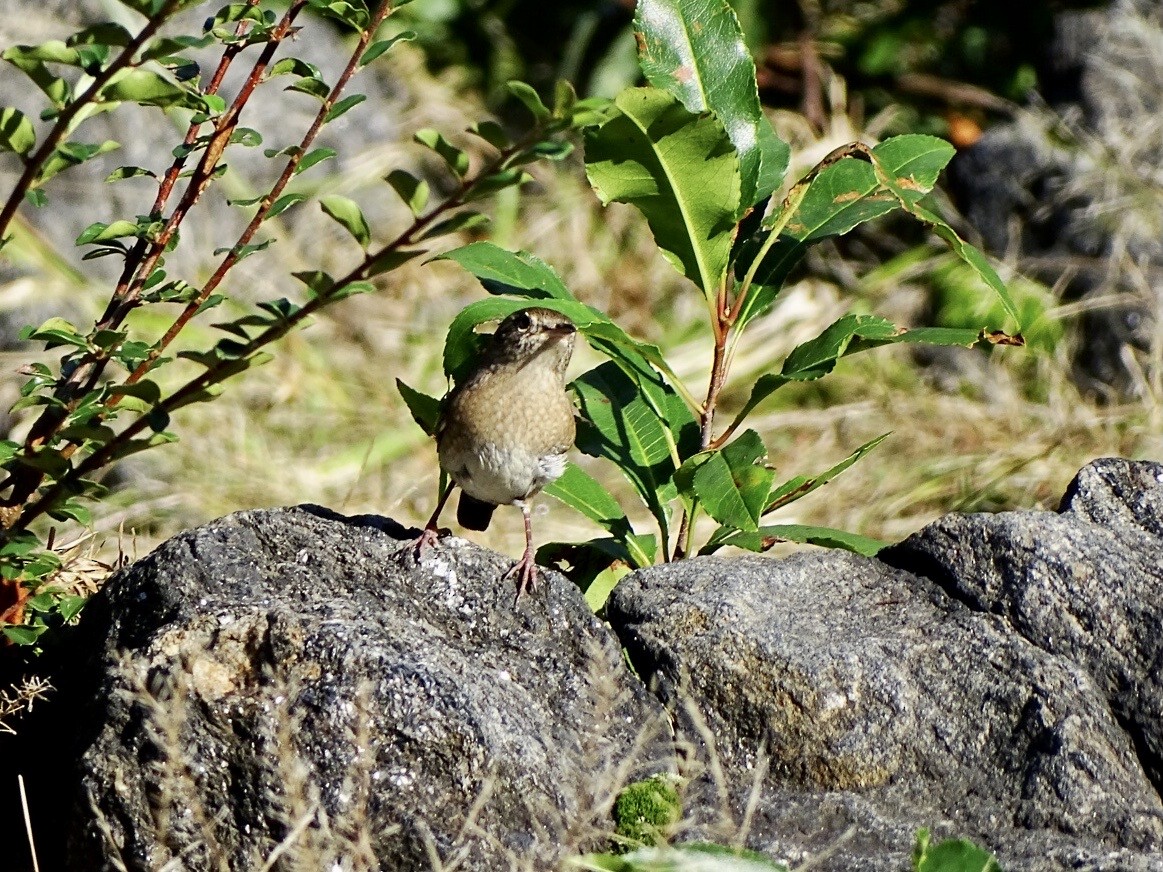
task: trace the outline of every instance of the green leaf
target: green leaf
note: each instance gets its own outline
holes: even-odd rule
[[[102,242],[114,239],[138,236],[139,226],[136,222],[121,219],[108,224],[97,222],[86,228],[78,237],[74,244],[79,246],[95,242]]]
[[[930,225],[935,233],[942,238],[959,257],[974,270],[977,274],[995,293],[1006,311],[1020,330],[1022,326],[1021,314],[1008,289],[983,253],[972,245],[966,242],[935,212],[925,207],[922,201],[908,210],[917,218]]]
[[[467,154],[453,145],[439,132],[433,129],[426,128],[415,132],[414,140],[434,151],[458,177],[463,178],[469,170],[469,159]]]
[[[431,436],[435,433],[441,410],[441,400],[427,395],[410,387],[397,377],[396,382],[397,388],[405,402],[414,420],[427,435]]]
[[[369,278],[393,270],[413,259],[422,256],[428,252],[424,249],[408,250],[388,249],[372,257],[367,263],[363,273]]]
[[[738,161],[733,147],[720,122],[710,115],[694,116],[666,92],[649,88],[624,90],[615,101],[621,113],[595,131],[586,131],[586,172],[604,205],[614,201],[630,203],[644,213],[658,246],[677,269],[697,284],[708,298],[713,298],[725,274],[731,250],[735,218],[740,206]]]
[[[317,271],[303,271],[292,273],[292,276],[305,284],[311,293],[311,297],[325,296],[335,287],[335,281],[327,272]]]
[[[32,150],[36,142],[36,133],[32,124],[24,114],[15,108],[2,108],[0,112],[0,151],[9,151],[24,155]]]
[[[352,94],[336,102],[326,114],[323,119],[323,123],[328,123],[340,117],[348,111],[366,100],[366,95],[360,94]]]
[[[713,111],[723,125],[740,159],[740,214],[780,184],[781,176],[763,194],[758,191],[765,151],[770,164],[765,177],[765,187],[774,179],[780,163],[786,171],[788,151],[786,144],[780,153],[777,138],[761,109],[757,91],[755,65],[746,46],[737,16],[725,0],[639,0],[635,17],[640,65],[649,83],[674,95],[691,112]]]
[[[653,554],[648,552],[633,532],[632,527],[621,505],[599,482],[571,461],[562,476],[545,487],[544,492],[576,510],[611,534],[626,550],[626,555],[631,566],[638,568],[650,565],[653,561]]]
[[[109,140],[98,144],[90,144],[74,142],[67,142],[57,147],[45,162],[37,174],[37,184],[42,184],[64,170],[82,163],[94,157],[120,147],[119,143]]]
[[[122,101],[165,108],[180,107],[203,110],[206,106],[198,94],[179,85],[157,73],[142,69],[133,69],[111,82],[102,89],[99,99],[106,101]]]
[[[810,477],[798,476],[773,489],[767,497],[763,513],[766,514],[803,497],[828,483],[882,443],[890,435],[886,433],[867,442],[843,460],[824,472]]]
[[[504,150],[512,144],[509,137],[498,122],[488,120],[484,120],[469,127],[468,130],[487,142],[498,150]]]
[[[392,48],[397,43],[403,41],[412,41],[417,38],[417,34],[409,29],[389,38],[375,42],[369,46],[359,60],[359,66],[362,67],[370,63]]]
[[[105,182],[112,182],[125,179],[143,176],[148,176],[156,179],[156,173],[150,170],[136,166],[123,166],[117,168],[106,178]]]
[[[339,195],[329,195],[320,199],[320,205],[324,213],[344,227],[356,240],[365,250],[370,242],[370,230],[361,209],[352,199]]]
[[[4,51],[0,56],[26,74],[49,98],[56,109],[63,109],[73,96],[70,84],[64,79],[53,74],[43,61],[24,55],[23,50],[30,47],[18,46]]]
[[[505,189],[522,185],[532,181],[534,177],[520,168],[510,168],[478,178],[473,186],[464,197],[464,202],[471,202],[493,196],[498,192]]]
[[[330,88],[326,82],[312,77],[303,77],[285,88],[284,90],[304,93],[314,97],[321,101],[326,99],[330,94]]]
[[[282,75],[294,75],[302,78],[321,79],[321,73],[318,67],[308,61],[295,57],[285,57],[275,62],[269,69],[267,79]]]
[[[687,460],[677,474],[676,480],[680,488],[696,495],[699,503],[711,517],[722,525],[753,532],[759,530],[759,521],[765,510],[775,471],[762,464],[767,454],[761,438],[754,430],[748,430],[721,450],[703,452]]]
[[[231,134],[229,141],[230,144],[240,144],[246,147],[256,147],[262,144],[263,138],[260,133],[252,128],[244,127],[237,127]]]
[[[34,645],[42,634],[48,629],[47,625],[35,626],[12,625],[3,627],[0,631],[8,640],[17,645],[27,646]]]
[[[658,522],[663,540],[669,539],[670,503],[677,498],[678,492],[673,479],[676,469],[677,443],[693,420],[688,409],[676,395],[671,394],[667,409],[670,418],[660,417],[646,401],[635,382],[614,362],[607,362],[582,375],[572,385],[578,396],[583,419],[578,431],[577,446],[583,453],[612,460],[636,489]]]
[[[370,17],[366,4],[360,0],[354,0],[350,2],[346,0],[309,0],[309,6],[324,16],[332,18],[345,24],[355,31],[361,31],[369,25]]]
[[[303,193],[293,192],[282,196],[273,203],[268,211],[266,218],[269,219],[276,217],[292,206],[307,199],[307,195]]]
[[[826,167],[813,179],[780,238],[766,255],[756,272],[753,286],[740,312],[738,323],[740,329],[770,305],[785,280],[811,244],[828,237],[845,234],[860,224],[889,213],[900,207],[895,196],[882,185],[872,164],[866,160],[847,156]],[[872,153],[887,175],[906,179],[910,191],[921,193],[932,189],[941,171],[954,153],[952,146],[936,137],[909,135],[888,139],[873,148]],[[764,229],[753,240],[744,240],[736,268],[740,278],[753,261],[768,231]],[[765,222],[765,228],[770,228],[778,216],[773,216]]]
[[[417,217],[422,213],[428,201],[430,191],[428,183],[401,169],[395,169],[388,174],[386,180],[409,208],[413,215]]]
[[[987,851],[964,839],[949,839],[935,846],[929,844],[919,845],[914,860],[916,872],[1002,872],[1002,868],[995,858]]]
[[[85,28],[71,35],[66,41],[68,46],[99,44],[109,46],[126,47],[132,40],[132,36],[127,29],[120,25],[110,22],[103,22]]]
[[[316,164],[333,157],[338,153],[334,149],[329,148],[321,147],[305,154],[296,166],[294,170],[295,175],[300,174]]]
[[[507,89],[532,113],[537,123],[542,124],[550,120],[552,116],[550,110],[546,107],[535,89],[527,83],[519,81],[511,81],[506,84]]]
[[[736,417],[732,426],[737,426],[761,401],[789,382],[814,380],[831,372],[839,359],[847,353],[854,339],[858,337],[880,344],[899,340],[904,333],[886,320],[874,316],[849,314],[836,321],[817,337],[796,347],[787,357],[780,373],[768,373],[760,377],[753,386],[750,397]],[[863,345],[853,350],[863,350],[873,345]]]
[[[710,554],[724,545],[730,545],[754,552],[763,552],[781,542],[796,542],[846,550],[872,557],[890,543],[827,527],[791,524],[763,526],[756,531],[722,530],[716,531],[709,543],[700,550],[700,555]]]

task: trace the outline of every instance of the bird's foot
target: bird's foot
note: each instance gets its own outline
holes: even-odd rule
[[[514,608],[518,604],[521,598],[527,591],[531,593],[536,590],[539,572],[531,549],[527,549],[522,557],[502,578],[502,581],[515,576],[517,581],[517,590],[514,602]]]
[[[410,547],[415,558],[418,562],[423,558],[425,551],[437,545],[439,541],[441,534],[438,529],[431,527],[426,527],[416,539],[412,543]]]

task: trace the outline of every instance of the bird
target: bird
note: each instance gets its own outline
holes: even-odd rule
[[[511,504],[522,509],[526,543],[524,553],[501,580],[516,577],[515,607],[525,593],[536,590],[538,574],[534,553],[530,511],[530,500],[565,471],[568,451],[576,436],[575,409],[566,388],[565,374],[573,353],[577,330],[571,319],[549,308],[532,307],[515,311],[502,320],[474,367],[444,398],[435,431],[440,468],[451,478],[415,546],[417,558],[438,541],[438,519],[455,485],[462,488],[456,518],[464,528],[480,531],[487,529],[496,506]]]

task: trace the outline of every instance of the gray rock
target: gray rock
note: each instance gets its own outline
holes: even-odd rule
[[[550,572],[547,586],[513,608],[513,586],[497,580],[512,561],[456,539],[443,541],[418,568],[400,529],[386,530],[383,518],[344,518],[313,507],[239,513],[176,537],[114,579],[86,610],[83,624],[92,669],[75,690],[90,708],[77,721],[91,724],[72,789],[74,812],[68,868],[104,869],[115,852],[129,869],[157,869],[181,854],[183,869],[255,869],[287,839],[302,868],[330,868],[337,858],[355,858],[369,868],[419,869],[463,855],[461,869],[548,867],[565,851],[579,849],[604,825],[612,790],[625,778],[666,767],[671,745],[654,741],[666,727],[660,708],[626,669],[616,641],[588,609],[575,585]]]
[[[1037,870],[1074,868],[1163,869],[1163,806],[1133,736],[1121,722],[1126,712],[1160,711],[1145,675],[1138,685],[1149,693],[1135,709],[1133,688],[1120,705],[1113,697],[1114,680],[1144,665],[1140,637],[1159,635],[1159,595],[1140,608],[1141,625],[1107,647],[1126,646],[1120,672],[1092,672],[1101,644],[1050,647],[1017,631],[1007,616],[949,594],[948,584],[852,554],[814,552],[779,560],[706,558],[639,571],[622,582],[611,598],[608,615],[643,678],[678,716],[680,735],[706,769],[692,789],[697,808],[710,808],[721,795],[724,815],[741,824],[749,797],[754,803],[747,844],[795,863],[823,854],[822,868],[839,870],[905,868],[917,827],[932,827],[937,835],[965,835],[996,851],[1007,868]],[[1049,513],[1022,513],[1011,524],[1035,524],[1025,542],[1027,553],[1046,553],[1047,573],[1029,575],[1028,603],[1043,593],[1044,612],[1068,623],[1091,588],[1055,556],[1057,543],[1041,536],[1058,522],[1081,523]],[[997,542],[978,540],[958,551],[948,570],[972,577],[995,565]],[[1111,535],[1104,546],[1118,552],[1131,542]],[[1083,583],[1065,611],[1062,590]],[[703,813],[700,822],[722,832],[722,823]],[[943,531],[946,518],[913,539]]]
[[[1081,666],[1133,741],[1140,764],[1157,787],[1163,786],[1163,559],[1163,465],[1104,458],[1081,470],[1064,497],[1061,513],[1013,512],[990,515],[949,515],[932,524],[883,555],[889,562],[927,575],[973,609],[1002,616],[1015,632],[1047,653]]]

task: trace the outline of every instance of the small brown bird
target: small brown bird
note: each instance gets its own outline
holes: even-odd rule
[[[436,430],[439,463],[452,479],[416,545],[417,556],[438,540],[437,520],[455,484],[462,489],[456,520],[467,529],[485,531],[498,504],[513,504],[522,508],[527,546],[522,557],[504,577],[517,576],[517,602],[526,590],[535,590],[537,578],[530,517],[530,499],[564,472],[567,452],[575,438],[574,408],[565,389],[565,373],[573,352],[577,329],[567,317],[549,309],[537,307],[516,311],[501,322],[474,370],[447,395]]]

